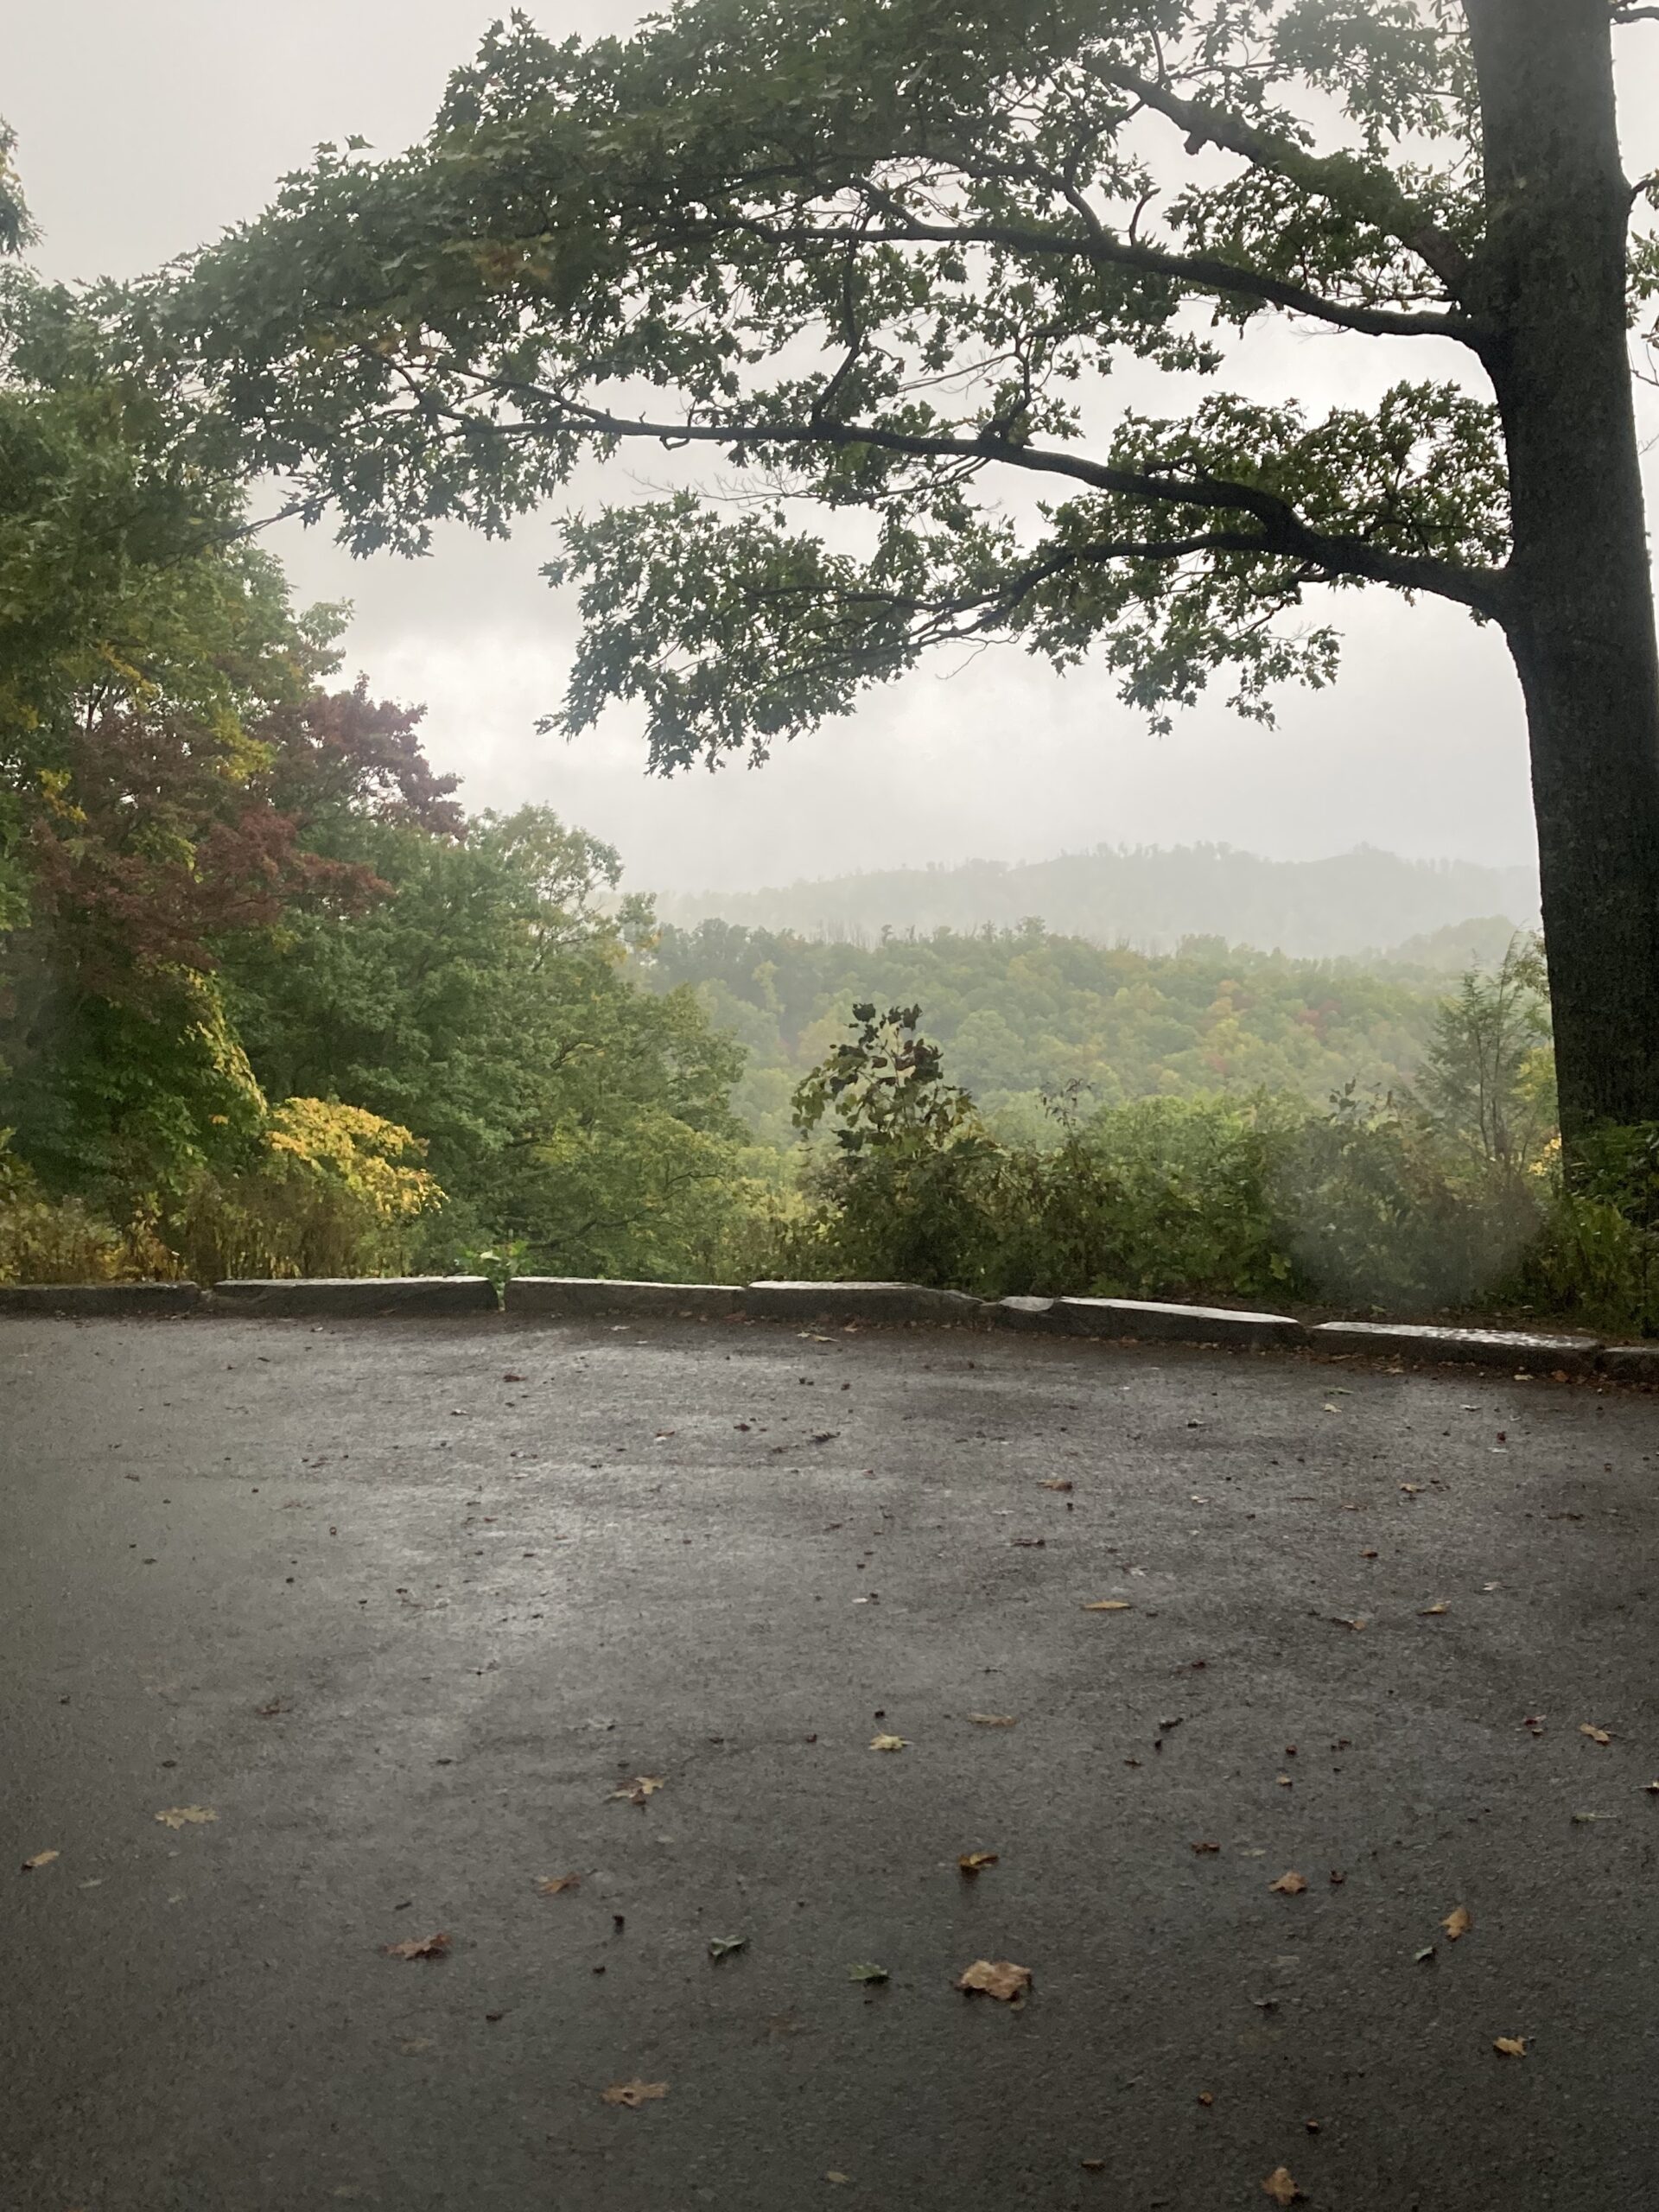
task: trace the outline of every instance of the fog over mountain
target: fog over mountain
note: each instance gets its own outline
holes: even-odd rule
[[[883,931],[1009,927],[1035,918],[1051,931],[1148,951],[1173,950],[1186,938],[1203,935],[1306,958],[1395,951],[1434,965],[1459,966],[1473,954],[1491,957],[1491,939],[1537,922],[1537,886],[1532,870],[1455,861],[1413,861],[1365,846],[1321,860],[1274,861],[1215,843],[1166,849],[1103,847],[1024,865],[987,861],[838,876],[752,892],[663,896],[658,905],[664,919],[686,925],[709,917],[809,935],[873,942]]]

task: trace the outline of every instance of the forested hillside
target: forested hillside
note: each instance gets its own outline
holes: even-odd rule
[[[1527,868],[1489,868],[1462,861],[1416,862],[1368,848],[1316,861],[1277,861],[1218,845],[1173,849],[1097,849],[1016,866],[988,861],[855,874],[747,893],[668,896],[660,902],[664,919],[686,927],[710,917],[756,928],[878,942],[883,929],[925,932],[1015,927],[1033,917],[1058,934],[1151,951],[1173,951],[1187,936],[1204,935],[1302,958],[1402,951],[1408,940],[1446,939],[1439,954],[1421,942],[1408,950],[1454,972],[1467,963],[1469,917],[1488,917],[1483,944],[1497,932],[1496,958],[1516,928],[1536,925],[1537,879]]]
[[[1299,961],[1194,938],[1177,955],[1153,956],[1025,928],[890,935],[869,946],[707,920],[689,931],[668,925],[637,957],[655,988],[693,985],[713,1023],[740,1039],[749,1058],[735,1101],[756,1131],[772,1142],[788,1141],[792,1086],[839,1041],[853,1001],[920,1004],[928,1033],[947,1048],[951,1072],[1002,1128],[1036,1135],[1043,1124],[1043,1099],[1074,1091],[1090,1106],[1111,1106],[1136,1097],[1274,1090],[1320,1103],[1351,1083],[1363,1093],[1400,1091],[1417,1071],[1446,982],[1427,969],[1376,971],[1356,963]]]

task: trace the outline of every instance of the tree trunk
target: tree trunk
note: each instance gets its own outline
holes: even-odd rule
[[[1626,293],[1630,189],[1618,156],[1607,0],[1465,0],[1478,67],[1486,167],[1488,241],[1472,273],[1471,305],[1501,334],[1489,357],[1506,436],[1513,513],[1512,600],[1504,622],[1526,702],[1563,1135],[1568,1152],[1599,1122],[1659,1122],[1659,662],[1628,348]]]

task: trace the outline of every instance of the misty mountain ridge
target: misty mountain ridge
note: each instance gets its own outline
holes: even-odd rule
[[[980,861],[853,874],[745,893],[661,893],[656,903],[663,920],[688,927],[706,918],[851,944],[875,944],[883,933],[1012,927],[1035,918],[1049,931],[1151,953],[1171,952],[1195,936],[1299,957],[1380,957],[1451,969],[1498,956],[1510,931],[1537,926],[1536,871],[1528,867],[1495,868],[1463,861],[1413,861],[1367,846],[1317,861],[1274,861],[1218,843],[1175,847],[1101,847],[1033,863]]]

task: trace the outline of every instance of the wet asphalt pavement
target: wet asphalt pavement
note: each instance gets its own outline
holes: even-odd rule
[[[1243,2212],[1281,2168],[1317,2212],[1518,2212],[1659,2204],[1659,1755],[1655,1399],[1608,1388],[921,1332],[809,1333],[760,1326],[0,1322],[0,1665],[3,1666],[0,2202],[7,2212],[786,2212],[817,2204],[893,2212]],[[955,1989],[978,1959],[1029,1967],[1023,2003]],[[602,2094],[624,2083],[667,2086],[634,2107]],[[444,1934],[443,1956],[387,1955]]]

